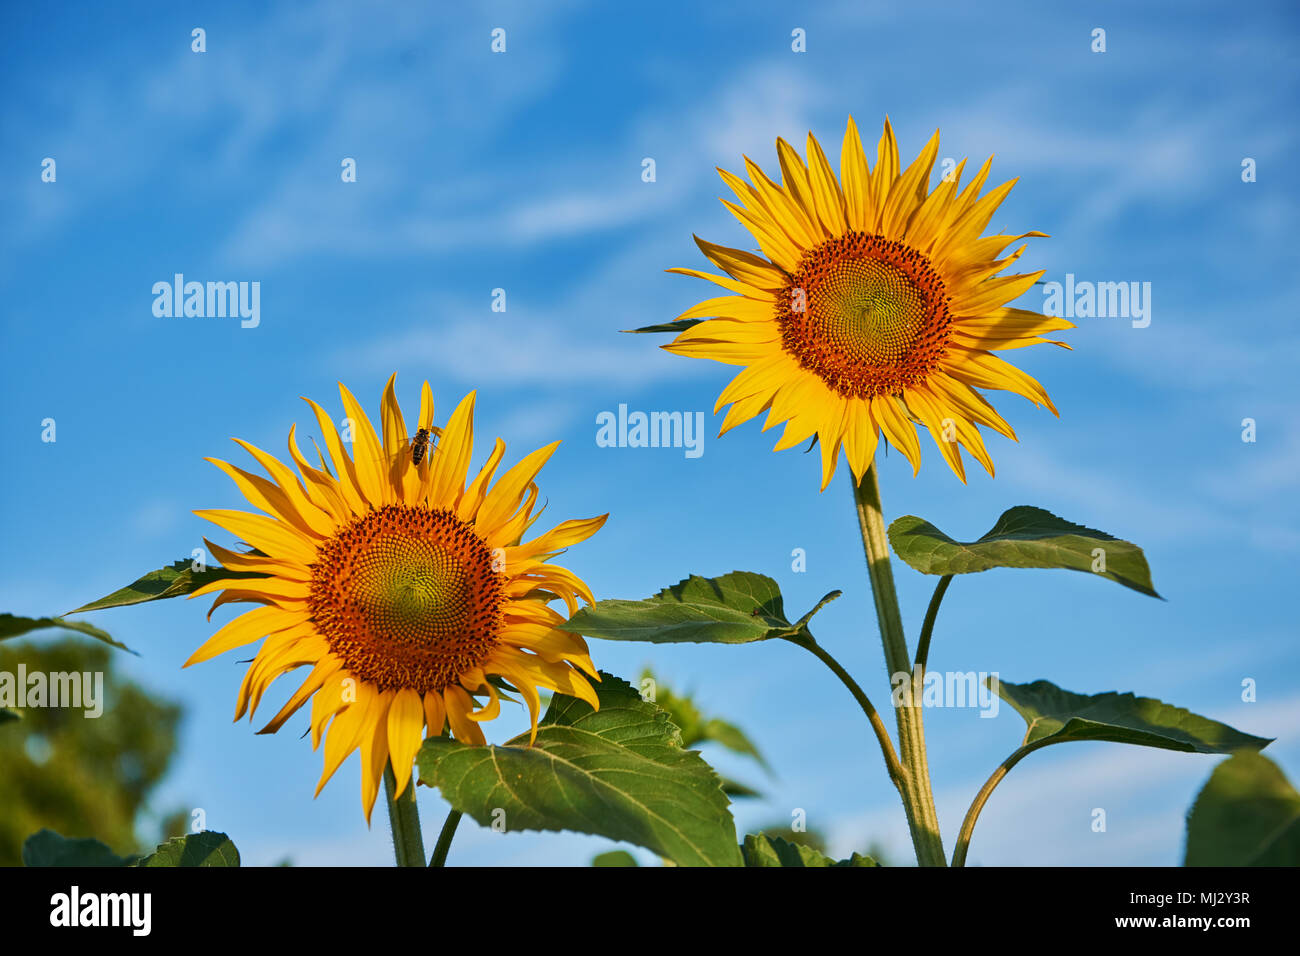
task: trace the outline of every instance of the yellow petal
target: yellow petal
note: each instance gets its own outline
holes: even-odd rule
[[[531,453],[506,472],[487,494],[475,520],[476,527],[484,537],[490,537],[493,531],[508,520],[518,508],[525,488],[534,480],[561,442],[556,441]]]
[[[518,623],[505,626],[498,637],[503,643],[530,650],[552,663],[568,660],[595,677],[597,672],[589,656],[587,646],[582,637],[544,625],[529,623]]]
[[[877,164],[871,176],[871,186],[872,206],[875,214],[871,232],[879,232],[884,216],[884,211],[891,191],[899,171],[899,160],[897,144],[890,120],[886,116],[882,136],[878,145]]]
[[[842,235],[848,230],[845,214],[845,200],[834,174],[819,143],[810,131],[807,138],[807,149],[809,178],[817,215],[829,235]]]
[[[760,248],[778,267],[787,272],[792,272],[796,269],[800,256],[799,248],[789,240],[775,223],[770,223],[763,217],[744,207],[722,199],[723,204],[754,237]],[[775,284],[765,279],[760,287],[771,287]],[[752,284],[741,279],[747,286]]]
[[[774,293],[756,287],[727,276],[720,276],[692,269],[679,267],[665,269],[668,273],[679,274],[707,280],[733,293],[761,301],[774,301]]]
[[[914,427],[900,409],[896,399],[888,395],[873,397],[871,401],[872,416],[879,424],[888,441],[905,456],[914,467],[914,474],[919,473],[920,463],[920,446]]]
[[[319,691],[328,679],[339,672],[342,666],[342,661],[331,653],[318,660],[304,682],[275,716],[258,734],[276,733],[290,717],[299,710],[312,695]]]
[[[456,740],[472,745],[484,745],[486,741],[481,729],[468,716],[473,709],[473,703],[466,691],[459,686],[451,685],[444,689],[443,694],[447,717]]]
[[[602,528],[609,516],[608,513],[586,519],[569,519],[557,525],[550,531],[534,539],[519,550],[532,554],[552,554],[589,538]]]
[[[361,779],[362,803],[367,825],[369,825],[373,808],[389,758],[388,735],[388,714],[396,691],[388,690],[379,694],[372,713],[367,716],[368,726],[363,730],[361,743],[362,759],[362,774]],[[408,764],[407,773],[409,778],[410,768]]]
[[[437,691],[428,691],[423,698],[423,703],[426,727],[428,736],[441,736],[446,722],[446,713],[442,694]]]
[[[296,436],[296,424],[289,429],[288,448],[292,459],[306,482],[305,489],[311,500],[332,518],[336,526],[352,516],[352,511],[343,495],[336,479],[327,472],[313,467],[306,459],[297,445]]]
[[[758,198],[759,206],[766,217],[779,226],[797,249],[808,249],[819,240],[820,229],[814,225],[810,217],[810,211],[804,209],[792,195],[768,177],[755,162],[745,157],[746,169],[753,184],[753,192]]]
[[[257,572],[278,577],[306,581],[311,581],[311,572],[307,565],[301,562],[276,559],[265,555],[232,551],[203,538],[205,545],[211,554],[226,568],[232,570]]]
[[[199,517],[208,520],[243,539],[254,547],[275,559],[307,565],[315,562],[317,549],[315,542],[307,535],[285,522],[259,514],[223,509],[206,509],[192,512]]]
[[[357,699],[337,713],[329,728],[325,738],[324,768],[316,790],[317,796],[345,759],[360,746],[363,734],[369,727],[368,716],[379,695],[371,685],[360,681],[357,685]]]
[[[314,413],[334,467],[334,475],[339,483],[339,489],[353,514],[364,514],[369,510],[369,506],[362,493],[354,462],[344,448],[334,424],[323,408],[315,402],[304,397]]]
[[[414,761],[424,737],[425,709],[421,695],[412,688],[403,688],[396,693],[388,713],[387,734],[396,783],[395,796],[401,796],[410,780]]]
[[[504,441],[497,437],[493,451],[485,464],[465,491],[457,508],[457,514],[461,521],[470,521],[475,518],[482,504],[489,486],[497,468],[504,455],[506,448]]]
[[[237,437],[236,442],[258,461],[291,504],[294,514],[283,516],[296,518],[295,524],[303,523],[319,537],[328,537],[333,533],[336,523],[327,511],[312,501],[294,473],[276,457]]]
[[[473,447],[473,418],[477,392],[472,391],[462,398],[453,412],[438,443],[437,452],[430,462],[428,500],[433,507],[455,507],[463,493]]]
[[[751,253],[714,244],[695,236],[694,240],[705,255],[716,265],[734,278],[758,288],[773,290],[782,288],[785,282],[785,275],[771,263]]]
[[[355,702],[359,681],[348,671],[342,668],[326,678],[320,689],[312,699],[311,727],[313,750],[318,748],[328,720],[341,710]]]
[[[825,235],[825,230],[817,218],[807,169],[797,151],[781,137],[776,142],[779,164],[782,171],[782,186],[807,216],[813,231],[814,238],[820,241]]]
[[[305,495],[300,496],[305,510],[314,511],[316,523],[329,530],[318,532],[311,522],[304,518],[296,505],[284,491],[272,482],[219,459],[204,457],[206,461],[216,466],[231,478],[249,503],[275,518],[293,525],[296,530],[309,537],[324,538],[331,533],[333,523],[322,513],[306,501]]]
[[[882,215],[881,230],[884,237],[896,239],[903,237],[906,224],[928,193],[929,180],[939,147],[939,131],[936,130],[927,145],[900,178],[896,186],[891,192]]]
[[[771,322],[773,318],[773,303],[756,300],[743,296],[722,296],[705,300],[688,309],[675,318],[678,320],[700,318],[724,317],[747,322]]]
[[[310,621],[311,615],[308,610],[288,611],[273,606],[254,608],[224,625],[197,650],[193,653],[182,667],[187,667],[213,658],[227,651],[250,644],[264,637]]]
[[[947,368],[948,373],[957,380],[976,387],[999,389],[1016,392],[1038,405],[1045,406],[1055,414],[1059,414],[1047,393],[1037,381],[1013,365],[988,353],[966,352],[960,361]]]
[[[871,194],[870,173],[859,133],[853,118],[849,116],[842,145],[840,167],[847,222],[850,229],[857,231],[869,231],[874,225],[874,213]]]
[[[387,463],[383,449],[371,423],[363,408],[346,386],[340,382],[339,389],[346,415],[351,424],[353,459],[358,487],[364,499],[376,508],[393,502],[394,496],[386,472]]]

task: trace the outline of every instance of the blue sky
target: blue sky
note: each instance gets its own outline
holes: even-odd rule
[[[819,616],[815,632],[882,704],[883,668],[845,470],[819,495],[816,455],[769,452],[775,436],[750,423],[718,441],[712,419],[703,451],[596,447],[596,414],[613,409],[709,411],[730,370],[660,352],[657,340],[616,331],[670,319],[710,292],[665,267],[705,265],[690,236],[750,249],[753,243],[721,205],[715,167],[740,169],[744,153],[773,171],[775,138],[816,133],[833,157],[850,113],[872,146],[887,113],[909,155],[939,126],[941,158],[996,156],[991,182],[1021,178],[991,225],[1000,231],[1044,230],[1020,263],[1053,279],[1151,282],[1152,324],[1081,319],[1068,351],[1036,348],[1010,356],[1049,388],[1061,419],[1012,396],[993,396],[1021,440],[990,439],[999,477],[976,470],[963,488],[929,446],[919,478],[894,453],[880,463],[886,515],[920,514],[955,536],[977,537],[1010,505],[1035,504],[1144,546],[1164,602],[1066,571],[999,571],[956,579],[939,620],[930,667],[1156,696],[1277,741],[1267,752],[1300,780],[1300,671],[1290,599],[1300,547],[1296,292],[1297,13],[1290,3],[1264,1],[1228,15],[1220,4],[1025,4],[615,5],[222,4],[200,14],[162,4],[6,6],[1,16],[5,107],[0,124],[0,290],[4,297],[0,609],[34,616],[64,611],[190,552],[211,529],[191,509],[241,506],[235,487],[202,457],[238,458],[231,435],[280,452],[291,423],[312,434],[303,394],[342,416],[334,383],[343,379],[372,410],[390,372],[408,404],[428,377],[443,419],[464,392],[478,387],[480,450],[499,433],[515,456],[564,438],[542,478],[554,519],[611,511],[606,529],[564,559],[603,597],[642,597],[689,574],[754,569],[778,578],[796,614],[834,587],[847,594]],[[368,832],[360,818],[355,757],[313,803],[321,757],[299,738],[305,717],[271,738],[230,722],[241,670],[233,655],[181,672],[180,664],[211,630],[195,601],[91,615],[143,654],[118,664],[189,709],[180,753],[156,803],[204,808],[209,826],[232,834],[248,863],[389,863],[392,854],[381,812]],[[741,831],[803,811],[840,853],[879,840],[899,859],[910,855],[902,811],[858,711],[822,665],[788,645],[658,647],[594,642],[598,664],[630,678],[646,663],[752,733],[779,774],[773,781],[726,754],[708,754],[722,770],[763,786],[769,799],[736,807]],[[1093,743],[1035,753],[1008,777],[985,810],[971,849],[972,864],[1168,864],[1180,859],[1184,812],[1215,759]],[[971,795],[1020,738],[1024,726],[1008,707],[993,721],[968,708],[927,714],[936,799],[949,848]],[[261,323],[154,317],[152,285],[179,272],[197,280],[261,282]],[[498,834],[463,826],[452,863],[583,863],[607,842],[569,835]],[[900,566],[895,573],[913,639],[933,581]],[[436,830],[444,804],[423,789],[425,831]],[[514,713],[494,728],[499,741],[523,725]],[[357,183],[340,182],[342,158],[357,160]],[[207,53],[190,52],[192,28],[206,29]],[[1258,701],[1240,701],[1242,679],[1258,680]],[[1107,832],[1090,831],[1095,807],[1107,808]],[[57,420],[57,442],[41,442],[42,419]],[[495,27],[506,29],[506,53],[490,52]],[[56,159],[57,181],[41,182],[43,158]],[[1256,420],[1257,442],[1241,441],[1242,419]],[[490,310],[494,288],[506,289],[507,312]],[[807,52],[791,51],[793,28],[806,30]],[[807,551],[807,572],[791,570],[792,549]],[[642,182],[642,158],[655,158],[656,182]],[[1244,157],[1256,160],[1257,182],[1241,181]],[[1095,27],[1106,29],[1106,53],[1090,50]]]

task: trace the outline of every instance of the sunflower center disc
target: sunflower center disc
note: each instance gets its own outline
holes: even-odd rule
[[[945,353],[951,324],[946,289],[926,258],[902,243],[852,231],[824,243],[805,254],[778,303],[776,317],[785,348],[805,368],[819,375],[827,384],[845,396],[861,398],[898,393],[925,380]]]
[[[387,689],[410,687],[422,693],[454,683],[465,671],[482,665],[497,642],[504,602],[503,576],[492,569],[492,554],[471,527],[446,510],[391,505],[357,519],[321,547],[313,571],[310,605],[315,623],[331,648],[357,676]]]
[[[821,336],[834,348],[852,361],[875,366],[895,364],[902,358],[925,324],[924,303],[921,293],[901,270],[885,262],[869,259],[848,259],[835,264],[820,285],[817,303],[813,303],[812,318]]]

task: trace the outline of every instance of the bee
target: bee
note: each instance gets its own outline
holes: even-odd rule
[[[420,426],[411,442],[411,459],[412,465],[418,466],[420,463],[430,442],[431,434],[430,430]]]
[[[415,435],[403,441],[400,449],[387,456],[387,462],[391,464],[397,462],[399,458],[409,455],[410,466],[418,467],[425,458],[436,453],[438,449],[437,445],[442,429],[421,427],[417,429]]]

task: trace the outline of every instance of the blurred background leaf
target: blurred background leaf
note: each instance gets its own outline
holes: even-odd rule
[[[715,743],[735,753],[753,759],[771,776],[772,770],[756,746],[739,727],[723,719],[705,716],[696,703],[693,692],[678,693],[658,679],[650,669],[642,670],[640,685],[643,695],[652,689],[654,702],[667,713],[681,731],[682,743],[686,749],[696,749],[700,744]],[[761,796],[761,793],[742,784],[724,779],[724,789],[732,796]]]
[[[50,643],[0,642],[0,670],[16,674],[21,662],[29,672],[102,672],[104,709],[99,718],[88,718],[81,709],[40,707],[21,710],[21,720],[6,722],[0,732],[0,860],[0,865],[21,865],[23,841],[44,827],[75,838],[95,838],[121,856],[151,850],[158,841],[186,832],[189,812],[181,809],[158,817],[150,813],[149,797],[166,772],[175,752],[182,709],[176,702],[156,697],[114,671],[116,655],[105,645],[69,638]],[[136,829],[147,820],[154,822],[143,840]]]
[[[1188,814],[1185,866],[1300,866],[1300,795],[1275,763],[1258,753],[1239,752],[1217,766]]]

